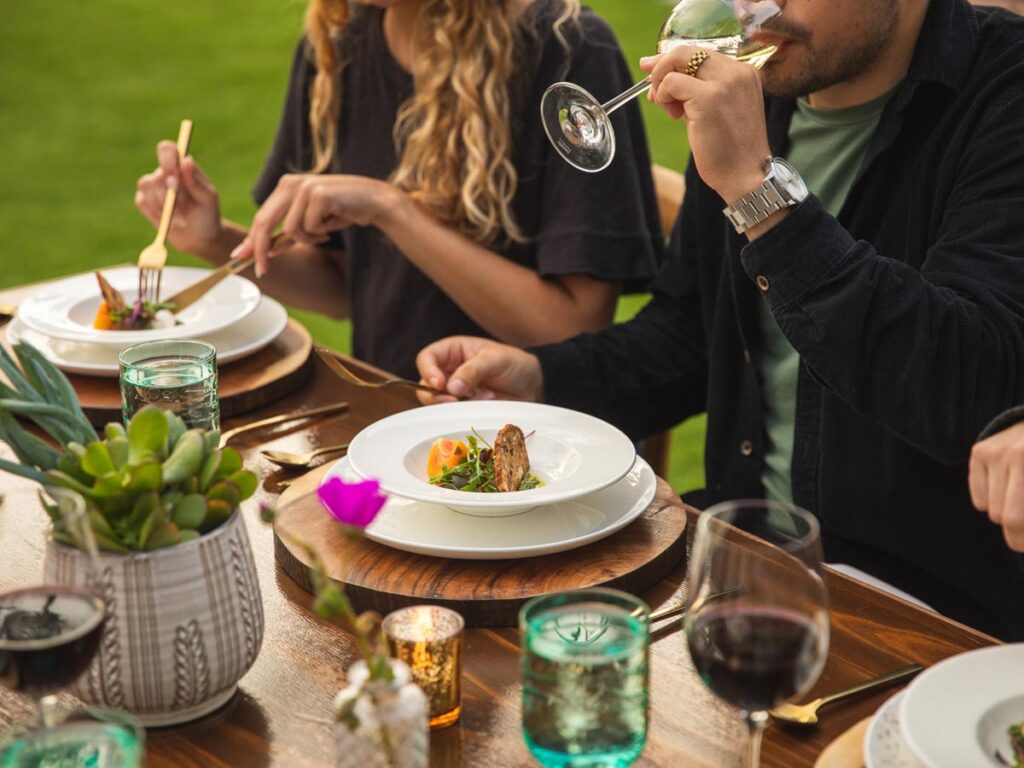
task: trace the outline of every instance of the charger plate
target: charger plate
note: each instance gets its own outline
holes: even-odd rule
[[[330,471],[343,472],[346,468],[325,465],[294,481],[279,500],[275,537],[275,555],[284,570],[302,587],[311,592],[310,559],[297,540],[314,543],[325,564],[329,578],[343,586],[357,610],[373,610],[383,613],[425,601],[450,607],[463,615],[469,626],[516,626],[518,611],[524,601],[539,594],[596,586],[611,586],[639,595],[685,563],[687,510],[668,484],[656,478],[653,497],[632,521],[591,543],[578,542],[576,548],[551,554],[493,559],[500,542],[487,554],[485,546],[475,545],[488,559],[441,557],[412,553],[366,539],[347,538],[319,503],[315,490]],[[490,526],[506,526],[510,531],[523,516],[488,518],[468,516],[442,507],[430,510],[420,503],[406,504],[399,498],[370,535],[381,538],[402,535],[388,523],[386,515],[446,515],[478,531]],[[624,516],[633,515],[638,505],[650,492],[647,484],[654,473],[643,463],[622,482],[636,486],[621,498],[633,497]],[[562,505],[555,504],[525,514],[558,515]],[[454,551],[465,546],[465,539],[453,539],[440,545]],[[526,555],[522,540],[511,544]],[[603,493],[622,493],[611,487]],[[565,514],[573,515],[571,504]]]

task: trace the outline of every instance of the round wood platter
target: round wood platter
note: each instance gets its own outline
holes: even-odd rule
[[[304,326],[290,318],[284,331],[270,344],[252,355],[219,367],[218,376],[221,418],[225,419],[262,407],[292,392],[307,381],[312,372],[312,338]],[[121,420],[121,397],[117,378],[95,377],[67,374],[77,394],[87,418],[96,425]],[[0,334],[5,345],[10,348],[5,334]]]
[[[356,611],[372,610],[385,614],[402,607],[423,603],[438,604],[460,612],[469,627],[516,627],[519,609],[526,600],[540,594],[604,585],[639,595],[658,582],[685,560],[687,512],[678,496],[661,478],[653,504],[634,522],[605,539],[580,548],[557,554],[512,560],[460,560],[425,556],[397,550],[363,539],[347,538],[320,504],[315,490],[331,465],[324,465],[294,481],[279,499],[275,529],[275,557],[287,574],[307,591],[312,591],[309,556],[291,537],[313,545],[324,562],[330,578],[344,587]]]

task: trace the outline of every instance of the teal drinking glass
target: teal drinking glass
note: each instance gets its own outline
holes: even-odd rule
[[[537,597],[526,603],[519,616],[522,645],[523,735],[535,759],[546,768],[627,768],[637,759],[645,746],[648,718],[648,681],[649,609],[643,601],[617,590],[597,588]]]
[[[127,422],[136,411],[147,405],[153,405],[172,412],[182,418],[188,428],[219,429],[218,379],[215,348],[205,342],[192,340],[168,340],[141,343],[126,349],[119,354],[123,418]]]
[[[50,728],[19,734],[9,733],[0,747],[0,768],[140,768],[144,765],[145,733],[141,725],[127,714],[113,711],[84,709],[72,713],[67,720]]]

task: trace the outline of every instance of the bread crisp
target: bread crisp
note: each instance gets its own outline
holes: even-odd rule
[[[494,453],[495,483],[498,491],[505,492],[518,490],[529,469],[529,460],[526,448],[524,434],[520,428],[514,425],[507,424],[498,433],[494,442]]]

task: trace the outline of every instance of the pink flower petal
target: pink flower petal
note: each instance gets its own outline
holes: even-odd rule
[[[328,479],[318,487],[318,496],[325,509],[340,523],[357,528],[364,529],[374,520],[387,499],[380,491],[379,484],[375,479],[353,483],[347,483],[337,476]]]

